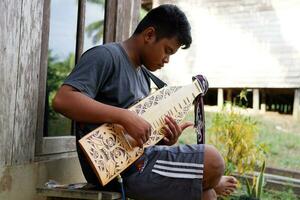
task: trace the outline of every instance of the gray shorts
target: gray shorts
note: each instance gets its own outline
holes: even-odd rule
[[[204,152],[204,145],[198,145],[163,146],[153,146],[146,149],[144,155],[136,162],[140,164],[141,160],[143,164],[141,168],[133,173],[129,176],[124,178],[125,189],[127,197],[137,200],[200,200],[202,195],[202,182],[203,174]]]

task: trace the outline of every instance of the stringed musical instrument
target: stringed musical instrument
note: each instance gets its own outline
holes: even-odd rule
[[[89,133],[79,140],[79,144],[85,153],[92,167],[100,182],[103,186],[113,179],[139,158],[143,153],[143,148],[157,144],[164,136],[161,128],[165,125],[164,119],[167,114],[176,120],[177,123],[181,122],[191,107],[195,98],[201,93],[204,93],[202,88],[196,78],[193,83],[186,86],[166,86],[156,91],[136,104],[129,108],[129,110],[136,113],[151,124],[152,128],[151,134],[149,139],[142,148],[135,146],[133,138],[127,134],[124,128],[117,124],[106,123]]]

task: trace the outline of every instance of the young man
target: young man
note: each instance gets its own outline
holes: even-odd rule
[[[53,106],[56,111],[76,121],[76,141],[105,122],[121,124],[136,141],[140,147],[149,139],[151,128],[149,123],[134,113],[127,110],[129,106],[149,95],[150,87],[150,80],[142,71],[146,69],[152,71],[162,68],[164,64],[169,62],[169,58],[182,46],[184,50],[189,47],[192,41],[189,23],[184,13],[177,7],[173,5],[162,5],[150,11],[144,19],[140,22],[132,36],[124,42],[106,44],[92,48],[83,54],[78,64],[67,78],[57,93],[53,102]],[[190,145],[170,146],[177,142],[178,138],[184,129],[192,125],[189,121],[179,125],[172,117],[166,116],[165,121],[165,137],[162,144],[146,148],[143,157],[137,161],[144,165],[141,169],[136,168],[134,164],[122,174],[128,197],[147,200],[190,199],[216,199],[216,190],[220,194],[226,194],[232,192],[236,186],[235,179],[231,177],[222,177],[224,170],[224,161],[215,148],[208,145]],[[96,176],[93,172],[77,142],[77,149],[80,162],[83,172],[87,181],[101,189],[118,190],[119,186],[114,180],[102,189],[99,183]]]

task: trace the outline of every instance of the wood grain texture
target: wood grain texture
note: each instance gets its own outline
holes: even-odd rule
[[[42,32],[43,1],[37,0],[23,0],[22,3],[21,22],[20,31],[19,60],[17,75],[16,100],[15,115],[14,117],[15,121],[13,131],[13,143],[12,164],[21,164],[31,162],[34,156],[35,136],[37,121],[38,90],[39,82],[40,61]],[[15,1],[16,4],[19,1]]]
[[[106,1],[105,10],[105,18],[104,41],[105,43],[112,42],[119,42],[124,40],[130,37],[134,30],[138,22],[139,17],[139,13],[141,5],[141,1],[139,0],[134,0],[130,1],[122,0],[116,1],[118,0],[109,0],[111,1]]]
[[[40,155],[43,151],[42,146],[43,148],[43,136],[47,133],[44,133],[45,128],[44,127],[44,120],[46,97],[46,87],[47,77],[48,55],[48,46],[49,40],[50,12],[50,0],[44,0],[43,13],[42,37],[41,50],[40,64],[39,81],[38,97],[37,120],[36,136],[35,139],[36,140],[35,145],[35,155]]]
[[[0,92],[0,137],[0,166],[7,165],[11,165],[12,147],[14,130],[14,121],[16,100],[17,80],[18,62],[19,52],[20,32],[21,14],[21,7],[22,1],[2,0],[0,4],[0,11],[1,15],[0,20],[0,68],[1,71],[0,76],[0,85],[1,83]]]

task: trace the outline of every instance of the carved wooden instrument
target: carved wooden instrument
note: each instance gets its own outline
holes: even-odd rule
[[[120,125],[108,123],[105,123],[79,140],[79,144],[85,153],[91,165],[101,184],[104,186],[139,158],[143,153],[143,148],[137,147],[133,144],[134,139],[130,137]],[[197,80],[195,80],[192,84],[180,87],[172,86],[168,86],[160,89],[150,95],[133,106],[129,108],[129,110],[136,113],[151,124],[152,128],[152,132],[148,141],[144,144],[144,148],[158,143],[164,136],[161,130],[165,123],[164,121],[165,115],[172,116],[178,124],[182,120],[190,109],[196,96],[203,92]]]

